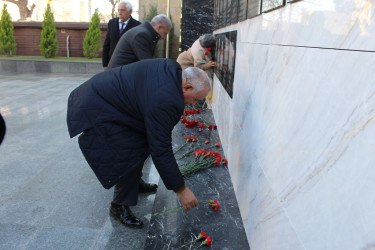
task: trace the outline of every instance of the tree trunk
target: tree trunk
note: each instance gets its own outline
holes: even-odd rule
[[[31,17],[34,9],[35,8],[35,4],[32,5],[30,9],[29,9],[27,5],[28,5],[28,0],[5,0],[3,1],[8,2],[16,4],[18,6],[20,15],[20,20],[26,20],[26,19]]]

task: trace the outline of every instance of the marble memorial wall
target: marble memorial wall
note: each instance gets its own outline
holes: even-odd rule
[[[214,20],[216,29],[213,33],[220,34],[236,31],[237,37],[232,98],[218,76],[214,75],[212,107],[225,154],[229,161],[230,173],[251,249],[375,249],[375,146],[375,15],[375,5],[373,1],[363,0],[302,0],[290,4],[287,0],[284,6],[265,12],[259,12],[264,6],[273,7],[264,1],[238,1],[238,6],[246,2],[246,19],[242,7],[237,18],[224,15],[226,4],[234,1],[215,1]],[[272,1],[275,5],[281,2]]]

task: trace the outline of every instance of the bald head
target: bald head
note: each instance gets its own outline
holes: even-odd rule
[[[160,14],[156,16],[150,22],[152,26],[159,35],[161,40],[164,40],[171,29],[172,25],[171,21],[166,15]]]
[[[200,100],[203,100],[208,94],[211,89],[211,81],[207,74],[202,70],[193,66],[182,71],[182,87],[184,96],[184,100],[185,104],[189,104],[193,105]]]

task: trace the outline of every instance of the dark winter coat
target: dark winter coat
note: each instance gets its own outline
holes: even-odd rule
[[[83,132],[95,135],[91,141],[87,143],[81,148],[89,164],[104,187],[109,188],[116,184],[122,178],[132,178],[132,173],[142,168],[144,161],[150,153],[154,163],[166,187],[174,190],[184,185],[184,180],[178,168],[172,149],[172,140],[171,136],[173,128],[178,122],[183,112],[184,106],[184,101],[181,84],[182,80],[182,72],[178,63],[168,59],[150,59],[99,73],[75,89],[69,96],[67,120],[70,136],[73,137]]]
[[[121,34],[119,32],[119,18],[115,18],[111,19],[108,23],[106,37],[103,45],[102,56],[102,63],[103,67],[107,67],[114,50],[121,36],[127,32],[128,30],[141,24],[141,22],[130,17],[130,19]]]
[[[123,35],[120,39],[117,45],[109,63],[107,68],[113,68],[125,65],[142,60],[147,59],[151,59],[153,56],[155,48],[160,36],[151,25],[149,22],[145,21],[145,22],[138,26],[130,30]]]

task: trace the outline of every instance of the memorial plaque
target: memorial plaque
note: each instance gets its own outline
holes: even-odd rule
[[[236,49],[237,31],[231,31],[229,32],[215,34],[216,40],[216,48],[215,52],[217,63],[216,70],[215,68],[215,73],[224,88],[227,92],[230,97],[233,98],[233,86],[235,65]]]
[[[248,0],[247,7],[247,18],[251,18],[256,16],[259,15],[260,15],[261,0]]]
[[[284,5],[284,1],[282,0],[262,0],[262,12],[266,12],[277,8]]]

